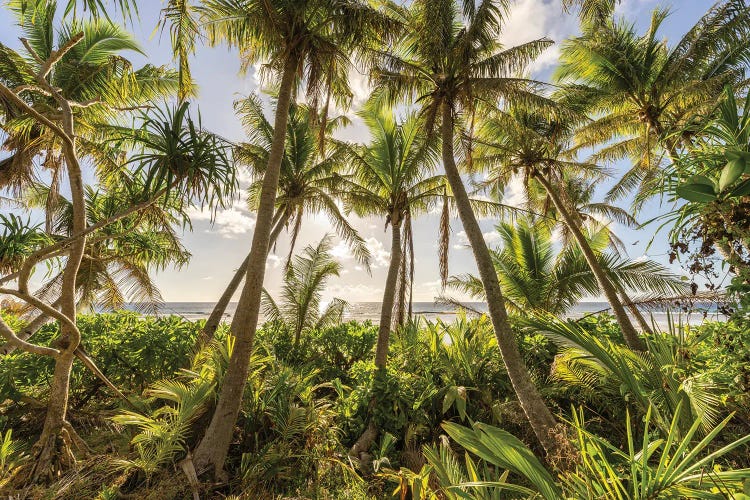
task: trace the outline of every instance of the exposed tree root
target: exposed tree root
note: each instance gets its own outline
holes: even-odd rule
[[[59,480],[65,472],[77,468],[78,462],[73,452],[74,449],[80,453],[83,458],[87,457],[93,452],[69,422],[64,421],[61,427],[55,432],[51,432],[41,436],[32,448],[30,453],[31,457],[27,464],[18,468],[9,484],[18,490],[38,484],[50,484]]]
[[[358,462],[361,469],[366,472],[370,472],[372,464],[372,457],[369,453],[370,448],[377,437],[378,433],[378,429],[371,420],[364,432],[350,449],[348,454],[351,460]]]

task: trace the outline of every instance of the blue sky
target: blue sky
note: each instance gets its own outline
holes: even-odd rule
[[[155,277],[166,301],[213,301],[218,298],[235,269],[249,250],[255,216],[245,208],[244,200],[239,200],[230,208],[219,212],[213,225],[207,214],[196,211],[193,215],[193,231],[184,233],[184,243],[193,255],[190,264],[179,270],[165,270]],[[199,87],[198,104],[205,127],[230,139],[243,139],[242,131],[232,109],[233,100],[258,90],[258,80],[254,68],[244,74],[239,74],[240,62],[237,53],[224,48],[200,46],[191,63],[194,77]],[[372,273],[368,274],[358,267],[343,243],[334,249],[344,266],[343,274],[330,282],[326,295],[340,297],[350,301],[379,301],[385,279],[391,233],[384,230],[384,220],[376,219],[351,219],[367,242],[374,257]],[[559,0],[516,0],[501,41],[509,45],[545,36],[559,42],[577,31],[576,17],[563,14]],[[676,0],[668,3],[651,0],[623,0],[618,10],[642,28],[648,22],[651,10],[658,6],[670,6],[672,12],[661,33],[662,37],[674,40],[687,30],[714,2],[706,0]],[[437,255],[438,215],[426,215],[415,223],[415,253],[416,257],[415,300],[429,301],[439,294]],[[130,58],[135,64],[172,64],[168,33],[155,32],[162,2],[155,0],[139,1],[140,18],[132,28],[147,55],[132,54]],[[659,234],[647,252],[647,245],[654,236],[656,225],[636,232],[615,224],[614,230],[625,243],[629,255],[634,258],[645,254],[666,264],[666,234]],[[466,248],[460,221],[452,222],[453,239],[450,257],[450,272],[454,274],[474,271],[473,254]],[[288,238],[282,234],[275,255],[269,257],[266,285],[273,294],[281,280],[281,264],[288,251]],[[323,216],[305,219],[297,248],[319,240],[331,228]],[[19,46],[17,26],[6,10],[0,10],[0,42],[15,48]],[[540,57],[533,69],[535,77],[545,79],[556,65],[558,50],[557,44]],[[353,125],[342,133],[344,139],[367,142],[367,134],[356,119]],[[366,75],[354,74],[355,103],[366,99],[367,81]],[[670,209],[653,200],[638,217],[644,221]],[[494,220],[482,220],[481,224],[490,244],[497,242],[493,234]],[[627,168],[625,164],[615,166],[615,172]]]

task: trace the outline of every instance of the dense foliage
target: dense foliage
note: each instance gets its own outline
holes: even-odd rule
[[[266,323],[259,333],[233,451],[231,489],[252,498],[292,495],[328,498],[379,498],[424,479],[423,487],[447,494],[460,484],[480,480],[508,482],[505,494],[545,490],[523,466],[505,456],[509,451],[489,448],[507,458],[501,460],[464,440],[473,422],[484,422],[483,432],[498,433],[501,445],[528,449],[514,435],[529,443],[532,435],[519,409],[502,365],[492,353],[495,341],[488,320],[459,317],[455,322],[408,324],[392,340],[393,357],[387,374],[379,377],[371,360],[378,328],[368,323],[347,322],[329,328],[306,330],[299,345],[294,346],[294,331],[282,323]],[[616,349],[619,334],[616,323],[609,316],[594,316],[562,326],[549,319],[530,330],[527,320],[517,324],[519,344],[548,403],[570,416],[578,436],[573,442],[581,454],[592,454],[576,473],[559,472],[560,480],[544,471],[547,487],[578,499],[582,487],[609,488],[596,468],[606,467],[611,475],[628,456],[607,456],[603,449],[640,449],[642,439],[656,440],[654,446],[693,446],[718,425],[724,432],[703,444],[709,449],[692,459],[690,474],[706,474],[704,481],[717,480],[717,491],[742,491],[726,478],[719,483],[713,472],[750,466],[741,445],[699,465],[698,459],[748,432],[747,371],[748,344],[740,340],[742,328],[733,323],[708,323],[683,333],[692,340],[679,343],[680,365],[666,366],[682,384],[665,387],[634,371],[640,360],[630,358],[633,379],[618,371],[606,355],[629,357]],[[87,461],[58,493],[62,499],[101,496],[125,479],[124,490],[163,499],[149,485],[167,488],[177,497],[190,493],[185,481],[167,479],[201,431],[232,347],[222,329],[211,347],[191,358],[191,349],[202,325],[174,317],[150,318],[124,312],[81,316],[87,352],[106,363],[108,376],[126,393],[129,402],[121,401],[84,370],[76,370],[71,419],[85,428],[84,438],[109,455],[104,464]],[[46,390],[49,368],[27,353],[13,353],[3,364],[3,384],[2,429],[9,443],[3,455],[7,465],[24,460],[24,443],[41,421],[30,413]],[[377,417],[384,434],[373,450],[374,470],[367,484],[362,482],[346,458],[346,447],[362,430],[372,390],[388,396]],[[650,406],[648,401],[664,402],[689,386],[688,380],[703,381],[724,388],[710,406],[711,423],[704,427],[693,413],[701,403],[687,400],[675,407],[673,417],[667,407]],[[586,358],[569,350],[575,340],[580,349],[589,344],[609,347],[614,352],[590,350]],[[473,455],[464,465],[455,445],[447,447],[446,434]],[[655,472],[638,472],[641,481],[658,481]],[[654,336],[652,344],[672,343],[671,336]],[[38,335],[54,339],[52,324]],[[425,479],[428,473],[438,473],[439,485]],[[482,489],[460,486],[480,498]],[[648,432],[634,424],[647,417]],[[492,470],[493,465],[512,472],[510,476]]]
[[[8,0],[2,4],[22,35],[15,45],[0,44],[0,495],[12,498],[149,498],[484,500],[517,499],[750,499],[750,94],[750,10],[744,0],[719,0],[675,41],[661,36],[670,12],[656,7],[645,24],[621,14],[618,0],[561,0],[560,9],[579,18],[578,32],[560,43],[559,63],[550,83],[532,79],[535,61],[556,42],[544,37],[513,46],[503,44],[513,0],[165,0],[157,28],[168,30],[176,68],[132,64],[129,54],[145,55],[129,28],[140,20],[136,0]],[[192,257],[179,232],[191,229],[191,213],[232,208],[241,196],[255,216],[249,252],[205,322],[158,315],[162,297],[153,272],[186,266]],[[255,93],[233,103],[247,140],[231,141],[203,128],[189,62],[199,44],[228,46],[239,53],[243,70],[256,65],[267,99]],[[416,218],[439,211],[436,270],[442,284],[486,305],[486,314],[465,310],[458,299],[440,297],[456,306],[456,317],[428,322],[413,312]],[[346,272],[336,239],[348,246],[361,271],[387,267],[378,324],[344,320],[348,303],[329,294],[326,285]],[[612,221],[669,244],[669,265],[679,260],[685,276],[648,257],[629,259]],[[449,276],[451,225],[459,223],[472,252],[477,273]],[[269,257],[285,228],[291,238],[279,293],[264,288]],[[390,253],[373,251],[358,233],[356,218],[379,218],[391,235]],[[323,214],[334,232],[294,253],[306,218]],[[581,298],[602,296],[611,312],[570,318]],[[367,74],[370,95],[364,104],[354,98],[354,73]],[[365,140],[342,140],[341,127],[361,127]],[[233,296],[239,297],[229,325],[220,323]],[[667,312],[660,324],[646,317],[653,306]],[[497,233],[484,232],[482,220],[494,223]],[[506,199],[514,185],[523,199]],[[353,106],[359,125],[346,117]]]

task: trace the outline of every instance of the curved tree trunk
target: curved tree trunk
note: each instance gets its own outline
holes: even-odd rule
[[[80,331],[62,322],[60,328],[60,337],[55,341],[60,354],[56,357],[44,427],[39,439],[32,450],[36,460],[29,478],[34,482],[42,480],[52,480],[58,472],[72,466],[74,461],[70,447],[74,436],[71,435],[72,429],[66,420],[71,372],[76,351],[80,343]],[[86,205],[82,175],[76,152],[72,110],[67,102],[58,98],[62,107],[63,117],[63,129],[70,140],[63,148],[67,167],[72,203],[72,234],[80,233],[86,229]],[[71,244],[65,268],[63,272],[60,299],[60,310],[75,326],[76,316],[76,278],[85,249],[86,237],[82,237]]]
[[[197,339],[194,351],[197,352],[213,339],[225,313],[227,307],[246,275],[250,261],[250,254],[248,254],[236,271],[234,275],[219,299],[207,320]],[[274,219],[276,223],[271,234],[268,253],[270,253],[271,249],[276,241],[288,218],[281,216],[282,212],[278,212]]]
[[[573,235],[600,287],[611,307],[623,334],[624,340],[630,349],[641,351],[645,350],[645,345],[638,334],[619,299],[617,291],[604,270],[600,265],[592,249],[580,228],[554,188],[543,174],[536,173],[535,177],[542,185],[569,229]]]
[[[391,225],[392,233],[392,238],[390,262],[383,295],[374,362],[377,371],[386,371],[393,311],[396,298],[398,280],[402,257],[400,222]],[[364,465],[370,461],[365,459],[365,455],[377,437],[379,432],[378,427],[372,419],[372,411],[378,403],[376,393],[369,403],[369,421],[365,430],[348,452],[350,457],[361,460]]]
[[[537,438],[548,453],[555,453],[560,445],[553,435],[557,423],[533,383],[519,351],[516,339],[510,325],[497,275],[481,230],[471,206],[470,200],[455,162],[453,150],[454,132],[453,118],[451,105],[444,101],[441,105],[441,132],[443,161],[447,179],[451,187],[460,218],[472,248],[482,283],[484,287],[490,315],[498,345],[509,377],[521,406]]]
[[[234,347],[212,418],[203,438],[193,454],[193,461],[197,470],[202,473],[211,468],[217,477],[224,476],[223,467],[232,440],[234,427],[240,408],[249,370],[249,365],[259,315],[266,260],[272,228],[276,195],[284,149],[289,110],[296,74],[297,62],[289,55],[284,65],[277,101],[271,150],[263,180],[245,283],[229,330],[235,338]]]

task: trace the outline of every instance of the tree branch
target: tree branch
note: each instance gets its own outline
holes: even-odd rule
[[[60,127],[43,115],[34,109],[10,89],[2,83],[0,81],[0,94],[4,95],[9,100],[14,104],[30,115],[35,119],[52,130],[64,142],[70,146],[72,146],[72,139]]]
[[[4,288],[0,288],[0,294],[4,294],[11,295],[35,307],[44,313],[58,320],[79,334],[80,334],[76,325],[71,319],[50,305],[35,297],[17,290]]]
[[[59,355],[59,351],[56,349],[37,345],[24,341],[17,337],[11,328],[10,328],[0,316],[0,335],[6,338],[7,342],[18,347],[24,351],[40,355],[50,356],[54,358]]]
[[[24,262],[21,268],[17,273],[13,273],[0,279],[0,285],[16,278],[19,278],[19,289],[25,293],[28,293],[26,284],[35,265],[46,259],[49,254],[63,249],[77,240],[95,231],[124,218],[134,213],[149,207],[158,201],[167,189],[162,189],[151,199],[132,206],[120,213],[99,222],[88,227],[84,230],[65,239],[36,251],[29,256]],[[174,187],[175,183],[169,188]]]

